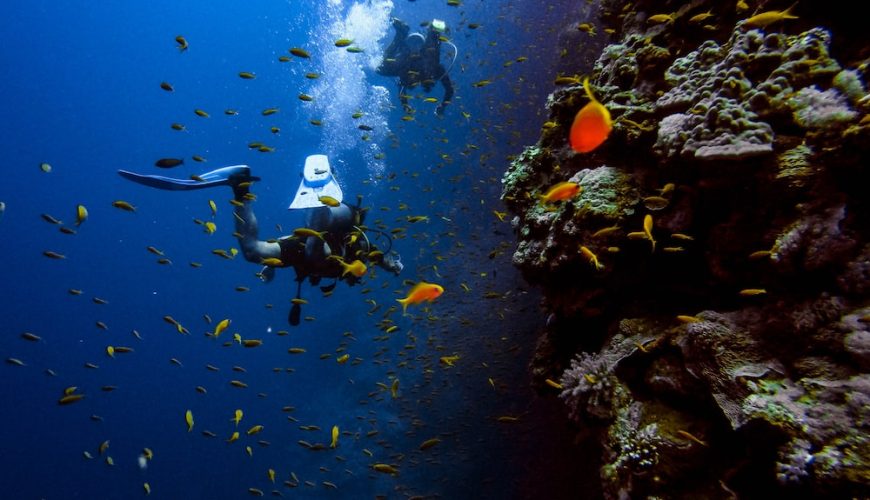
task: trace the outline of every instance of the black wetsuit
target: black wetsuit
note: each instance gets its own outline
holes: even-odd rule
[[[305,220],[308,228],[324,233],[323,239],[312,236],[305,237],[291,236],[279,239],[278,243],[281,249],[281,260],[285,265],[293,267],[297,275],[297,280],[301,281],[307,278],[315,285],[322,278],[332,278],[345,279],[350,285],[360,280],[349,273],[342,276],[344,269],[338,259],[327,258],[331,256],[341,257],[348,264],[357,259],[365,263],[374,263],[394,272],[383,264],[383,255],[371,254],[379,249],[357,230],[362,223],[364,211],[341,203],[340,207],[322,207],[310,209]]]
[[[433,29],[428,30],[423,45],[419,51],[415,51],[407,45],[408,29],[406,25],[395,26],[396,30],[395,37],[385,51],[383,61],[376,71],[380,74],[386,76],[399,76],[399,93],[400,101],[406,110],[410,109],[406,90],[414,88],[420,84],[426,92],[430,91],[439,80],[444,88],[444,96],[441,103],[436,111],[440,114],[453,97],[454,89],[447,70],[440,61],[440,44],[439,33]]]

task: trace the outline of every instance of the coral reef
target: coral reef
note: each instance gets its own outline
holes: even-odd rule
[[[601,20],[615,32],[595,64],[592,81],[597,97],[613,114],[614,128],[606,144],[591,154],[575,154],[567,145],[568,126],[586,99],[580,85],[559,88],[548,99],[549,120],[538,143],[514,159],[503,178],[503,200],[513,213],[517,244],[512,260],[528,281],[542,287],[548,320],[532,366],[536,385],[544,395],[554,391],[543,379],[559,380],[567,417],[582,433],[594,432],[600,442],[602,490],[607,498],[720,498],[772,496],[870,497],[870,225],[870,204],[864,201],[870,143],[870,98],[866,93],[867,63],[861,50],[836,39],[848,16],[819,15],[830,24],[814,26],[812,12],[822,12],[817,0],[800,5],[800,22],[777,29],[752,28],[743,20],[753,14],[716,4],[609,0],[600,2]],[[538,195],[562,180],[579,183],[583,191],[576,198],[554,203],[540,203]],[[702,26],[698,18],[717,22]]]

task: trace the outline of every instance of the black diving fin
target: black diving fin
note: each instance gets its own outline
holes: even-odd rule
[[[301,316],[301,304],[292,304],[288,317],[288,321],[291,326],[298,326],[300,322]]]
[[[298,326],[300,322],[301,312],[301,303],[294,302],[290,310],[288,317],[288,323],[292,326]],[[296,299],[301,299],[301,290],[304,278],[303,279],[297,278],[297,284]]]
[[[158,189],[180,191],[201,189],[224,185],[231,186],[242,180],[249,181],[260,181],[259,177],[250,176],[250,167],[246,165],[235,165],[211,171],[198,176],[194,179],[179,179],[156,175],[145,175],[123,170],[118,170],[119,175],[134,182]]]

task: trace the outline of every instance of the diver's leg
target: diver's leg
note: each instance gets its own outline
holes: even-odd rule
[[[407,48],[406,40],[409,32],[409,28],[407,24],[397,18],[393,18],[393,26],[395,29],[395,35],[389,46],[385,49],[382,62],[378,67],[376,72],[384,76],[398,76],[402,69],[403,63],[400,62],[407,58],[408,46]]]
[[[237,202],[233,213],[235,221],[235,229],[238,234],[237,238],[245,259],[252,262],[261,263],[264,258],[280,258],[281,254],[280,244],[258,240],[258,223],[252,207],[253,201],[246,197],[249,191],[248,185],[244,185],[247,179],[241,178],[231,184],[234,194],[234,198]]]

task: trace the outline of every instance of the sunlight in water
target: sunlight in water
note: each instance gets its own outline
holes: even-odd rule
[[[390,133],[387,120],[390,103],[388,90],[382,86],[373,85],[368,81],[367,72],[372,73],[381,60],[383,51],[381,40],[387,33],[393,4],[391,0],[378,0],[354,3],[348,6],[337,0],[332,0],[323,6],[322,24],[310,33],[314,45],[321,48],[322,76],[314,82],[311,93],[317,97],[311,107],[311,119],[321,120],[323,132],[320,151],[329,156],[333,165],[340,171],[345,163],[342,158],[343,154],[359,149],[366,163],[366,169],[371,177],[383,173],[385,163],[374,158],[382,152],[383,144]],[[353,40],[352,47],[359,47],[364,52],[356,53],[348,52],[346,48],[335,47],[334,42],[342,37]],[[364,113],[360,119],[353,119],[352,115],[358,112]],[[372,130],[360,130],[359,125],[370,126]],[[366,134],[369,140],[361,139]]]

